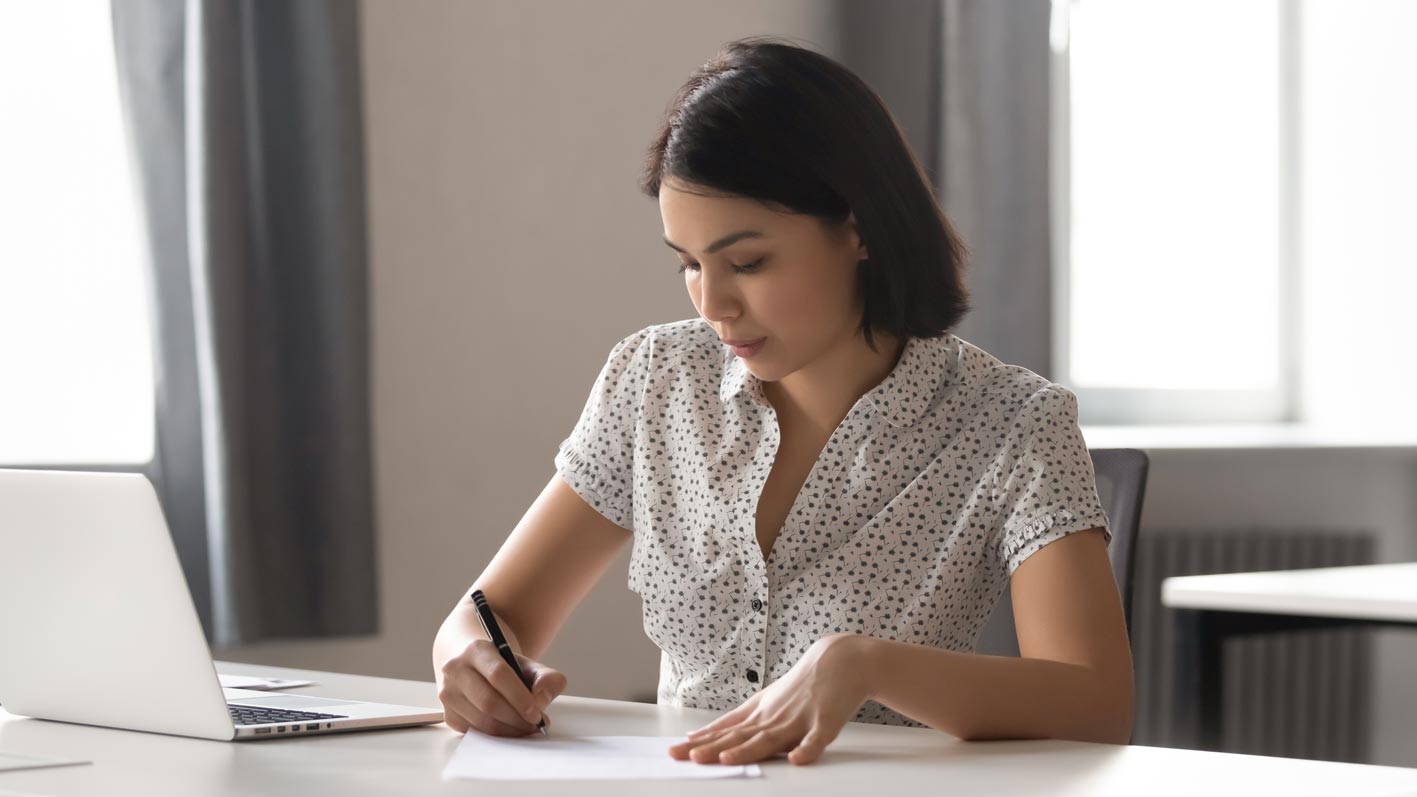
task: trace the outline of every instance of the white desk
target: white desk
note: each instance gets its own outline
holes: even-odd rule
[[[1155,748],[1115,746],[1056,741],[960,742],[934,730],[850,724],[817,763],[799,768],[779,759],[764,763],[762,779],[720,781],[530,782],[440,781],[441,771],[461,737],[443,725],[406,729],[240,743],[206,741],[10,717],[0,711],[0,750],[39,756],[88,758],[90,766],[0,773],[0,790],[47,795],[449,795],[458,794],[615,796],[650,795],[854,795],[888,792],[903,795],[1134,795],[1183,794],[1388,795],[1417,792],[1417,770]],[[562,696],[552,707],[556,732],[608,735],[679,735],[715,716],[716,712]],[[432,683],[222,663],[221,672],[313,679],[319,684],[297,692],[437,706]]]
[[[1297,570],[1165,578],[1162,585],[1162,601],[1167,607],[1217,611],[1292,615],[1417,624],[1417,562]]]
[[[1179,645],[1184,649],[1194,650],[1196,659],[1184,685],[1188,698],[1181,702],[1194,707],[1193,721],[1198,745],[1207,750],[1222,750],[1223,648],[1227,637],[1293,630],[1360,625],[1417,627],[1417,562],[1295,570],[1174,577],[1162,581],[1162,605],[1181,610],[1177,616]]]

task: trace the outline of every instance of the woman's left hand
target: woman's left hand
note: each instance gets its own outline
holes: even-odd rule
[[[688,735],[688,740],[668,748],[672,758],[700,763],[749,764],[786,752],[791,763],[800,765],[815,762],[869,696],[868,671],[861,661],[870,639],[853,634],[835,634],[819,639],[785,675],[718,719]]]

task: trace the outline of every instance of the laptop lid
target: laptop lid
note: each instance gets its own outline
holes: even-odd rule
[[[233,739],[235,732],[200,624],[153,486],[141,474],[0,470],[0,649],[0,703],[9,713],[55,720],[223,740]]]

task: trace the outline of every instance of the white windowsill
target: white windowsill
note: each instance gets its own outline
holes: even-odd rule
[[[1417,452],[1417,428],[1397,430],[1388,429],[1324,427],[1295,423],[1267,424],[1183,425],[1082,425],[1082,433],[1089,448],[1131,448],[1157,450],[1274,450],[1297,449],[1349,450],[1379,450],[1401,453]]]

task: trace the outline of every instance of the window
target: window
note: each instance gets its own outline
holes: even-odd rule
[[[4,114],[6,135],[0,151],[0,304],[0,367],[5,387],[0,392],[0,463],[11,465],[80,464],[142,464],[151,459],[154,428],[153,373],[141,234],[120,112],[109,5],[105,3],[0,3],[0,113]]]
[[[1283,422],[1351,426],[1410,423],[1398,409],[1417,386],[1408,364],[1417,336],[1402,323],[1417,285],[1417,247],[1398,232],[1417,216],[1417,108],[1409,98],[1417,57],[1401,33],[1417,27],[1417,5],[1394,0],[1226,2],[1222,0],[1054,0],[1054,207],[1057,272],[1055,353],[1061,380],[1078,390],[1084,423]]]

